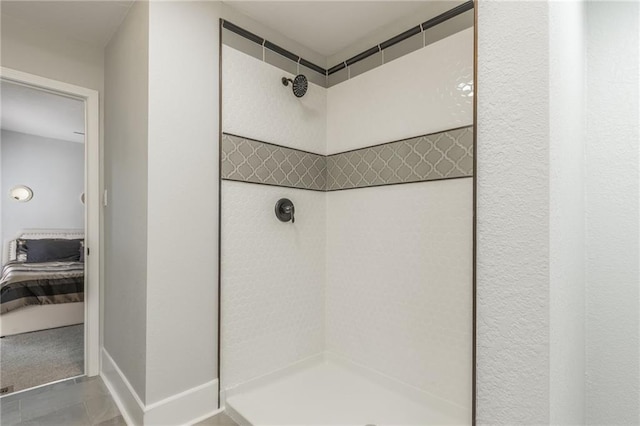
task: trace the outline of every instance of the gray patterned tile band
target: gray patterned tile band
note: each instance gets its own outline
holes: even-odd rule
[[[222,148],[222,179],[314,190],[328,191],[394,184],[467,177],[473,176],[473,134],[472,127],[457,129],[327,156],[310,153],[223,133]]]
[[[326,156],[309,153],[228,134],[223,134],[222,141],[222,166],[221,175],[223,179],[297,188],[324,191],[326,187]]]
[[[327,164],[327,191],[333,190],[435,180],[473,176],[473,132],[471,127],[462,128],[361,149],[329,156]]]

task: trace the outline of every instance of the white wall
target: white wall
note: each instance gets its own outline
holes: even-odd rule
[[[471,406],[472,270],[472,178],[449,181],[420,183],[332,192],[327,193],[327,350],[470,410]],[[333,153],[473,124],[473,98],[457,87],[461,83],[473,85],[473,29],[468,29],[328,89],[328,152]]]
[[[224,132],[321,154],[326,154],[327,136],[327,90],[311,83],[305,97],[299,98],[292,96],[291,86],[285,87],[281,81],[282,77],[294,78],[294,76],[276,67],[227,46],[223,44],[223,111],[222,124]]]
[[[2,184],[0,191],[4,199],[2,214],[2,228],[4,233],[3,248],[7,247],[7,242],[17,236],[18,232],[25,229],[84,229],[84,206],[79,198],[84,191],[84,144],[47,138],[10,131],[2,130],[1,137],[2,164],[1,162]],[[34,198],[25,204],[8,199],[9,190],[17,185],[26,185],[34,191]]]
[[[586,419],[588,424],[640,425],[640,209],[638,197],[640,193],[640,109],[639,105],[640,7],[637,2],[588,2],[586,6],[587,18],[587,119],[586,124],[587,186],[587,353],[587,372]]]
[[[223,299],[222,372],[224,390],[322,352],[324,348],[324,313],[326,198],[323,192],[222,181],[222,295]],[[278,68],[224,45],[223,50],[223,131],[290,147],[323,154],[326,150],[326,89],[311,83],[304,98],[296,98],[288,87],[284,87],[280,81],[283,76],[293,77]],[[274,205],[282,197],[293,200],[296,213],[296,224],[280,222],[275,218]]]
[[[217,312],[218,170],[218,116],[219,106],[218,73],[220,2],[181,2],[153,2],[149,4],[149,99],[148,184],[147,323],[146,403],[152,403],[204,384],[209,395],[207,405],[190,408],[192,419],[217,407]]]
[[[325,340],[325,307],[326,199],[323,192],[223,181],[222,190],[222,325],[222,382],[224,390],[288,366],[293,363],[323,352]],[[280,222],[274,215],[274,205],[281,198],[289,198],[295,205],[295,224]]]
[[[544,2],[522,2],[482,1],[476,3],[478,16],[477,163],[477,424],[549,424],[549,282],[550,278],[549,261],[549,67],[548,4]]]
[[[327,149],[330,154],[435,132],[471,125],[473,121],[473,98],[468,94],[473,82],[473,29],[469,28],[442,40],[330,88],[327,95]]]
[[[107,137],[110,144],[107,155],[109,202],[109,252],[111,256],[107,285],[114,291],[106,297],[105,339],[107,378],[131,421],[137,424],[184,424],[212,415],[217,408],[217,241],[218,51],[219,2],[136,2],[107,48]]]
[[[550,2],[549,7],[549,74],[550,190],[550,357],[550,424],[584,424],[585,402],[585,268],[585,147],[585,83],[584,2]]]
[[[2,13],[1,32],[1,61],[3,66],[61,81],[85,87],[103,92],[104,80],[104,49],[47,30],[35,25],[7,15]]]
[[[146,347],[147,253],[147,197],[148,179],[147,175],[148,95],[148,2],[138,2],[130,10],[128,15],[106,48],[105,55],[106,68],[105,73],[106,108],[105,115],[105,185],[108,190],[108,205],[105,209],[105,272],[104,295],[104,347],[126,377],[139,397],[144,401],[146,397]]]
[[[472,267],[472,178],[331,192],[327,193],[327,293],[326,298],[327,350],[467,409],[471,408]]]

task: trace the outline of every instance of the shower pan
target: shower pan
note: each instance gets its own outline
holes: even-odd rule
[[[327,69],[231,21],[221,20],[220,231],[220,397],[226,411],[239,425],[471,425],[473,417],[473,240],[474,138],[473,117],[474,57],[473,2],[468,2],[422,22],[409,29]]]

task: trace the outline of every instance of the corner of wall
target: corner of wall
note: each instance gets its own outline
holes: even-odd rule
[[[148,49],[148,2],[136,2],[132,7],[105,49],[105,106],[104,185],[109,194],[108,205],[103,207],[104,227],[104,244],[103,319],[103,343],[104,349],[139,395],[141,400],[145,399],[146,331],[146,298],[147,286],[146,271],[147,171]]]
[[[146,421],[169,406],[186,407],[194,416],[218,409],[217,392],[217,309],[218,176],[218,57],[220,2],[150,2],[149,7],[148,144],[146,152],[148,181],[146,253],[147,289],[146,298],[146,327],[145,402],[147,406]]]
[[[138,426],[144,424],[144,404],[121,370],[105,348],[101,349],[101,371],[100,375],[105,383],[119,410],[128,425]]]

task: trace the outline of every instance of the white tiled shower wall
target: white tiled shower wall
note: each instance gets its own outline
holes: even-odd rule
[[[227,46],[223,45],[222,89],[223,105],[222,128],[224,132],[320,154],[326,154],[326,89],[310,83],[310,87],[304,98],[297,98],[292,94],[291,85],[285,87],[280,80],[284,76],[294,78],[291,74]]]
[[[472,331],[472,178],[360,189],[327,193],[327,230],[326,349],[372,369],[468,408],[471,401]],[[473,29],[468,29],[328,89],[328,152],[332,153],[473,124],[473,99],[470,95],[473,82]]]
[[[222,199],[222,385],[225,390],[326,350],[463,406],[470,407],[471,365],[472,178],[351,190],[326,193],[223,181]],[[223,131],[321,154],[329,154],[472,124],[473,30],[466,30],[326,90],[313,84],[304,98],[298,99],[279,82],[285,72],[223,45]],[[292,198],[296,206],[296,225],[284,224],[274,219],[273,206],[280,197]]]
[[[473,118],[473,105],[471,93],[473,82],[473,29],[469,28],[344,82],[331,87],[327,91],[327,150],[330,154],[470,125]]]
[[[290,365],[294,362],[322,352],[324,348],[324,296],[326,244],[325,240],[326,204],[324,194],[320,192],[227,181],[223,181],[222,188],[222,281],[223,285],[222,302],[222,381],[225,389]],[[274,208],[276,200],[287,197],[295,203],[296,224],[279,222],[275,217]]]
[[[326,196],[321,192],[226,181],[222,181],[222,270],[222,328],[221,383],[224,390],[282,368],[296,361],[321,353],[324,349],[324,298],[326,239]],[[308,151],[324,154],[326,135],[326,89],[311,84],[304,98],[296,98],[289,87],[282,86],[281,78],[289,73],[223,45],[222,129],[226,132]],[[275,203],[281,198],[290,198],[295,206],[296,224],[279,222],[274,213]]]
[[[471,365],[472,317],[471,313],[472,229],[472,186],[470,178],[443,181],[332,192],[328,193],[327,212],[326,349],[369,368],[465,407],[469,407],[471,392]]]

